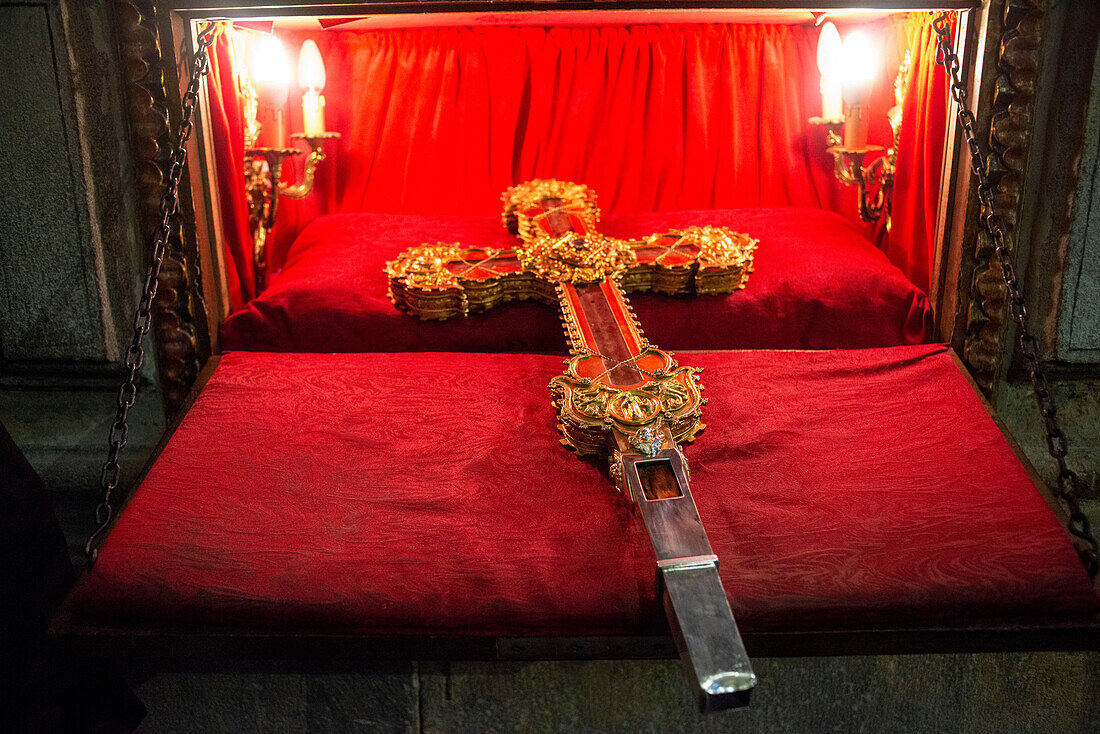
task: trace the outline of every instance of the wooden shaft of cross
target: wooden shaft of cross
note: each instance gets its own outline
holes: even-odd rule
[[[388,265],[391,298],[397,306],[423,318],[447,318],[514,299],[531,298],[558,303],[573,356],[567,361],[565,373],[550,381],[563,444],[580,454],[609,456],[612,477],[638,511],[654,546],[661,598],[703,711],[745,705],[756,681],[717,571],[717,563],[690,491],[690,473],[679,443],[691,440],[701,428],[702,390],[696,368],[678,366],[672,355],[648,343],[626,300],[623,287],[629,277],[635,289],[682,293],[729,292],[744,285],[757,241],[722,228],[701,226],[627,242],[597,232],[598,211],[591,191],[574,183],[535,180],[512,188],[505,195],[505,225],[523,241],[516,250],[506,251],[441,244],[415,247]]]

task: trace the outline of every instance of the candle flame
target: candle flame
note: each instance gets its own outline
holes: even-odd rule
[[[873,46],[869,38],[861,31],[854,31],[844,40],[842,59],[842,80],[845,101],[851,104],[861,104],[869,96],[873,81],[876,75],[878,60]]]
[[[842,72],[845,83],[870,82],[876,75],[877,60],[874,49],[868,37],[860,31],[853,31],[845,40],[843,44],[843,59]]]
[[[298,68],[298,82],[301,89],[317,92],[324,90],[326,82],[326,72],[322,56],[316,43],[311,39],[305,41],[300,49]]]
[[[821,28],[817,50],[817,65],[822,76],[830,79],[838,77],[841,69],[842,49],[842,44],[840,36],[834,24],[826,21]]]
[[[285,105],[289,94],[290,78],[290,70],[289,61],[282,43],[275,36],[265,36],[256,45],[251,59],[250,70],[256,87],[263,104],[278,107]]]

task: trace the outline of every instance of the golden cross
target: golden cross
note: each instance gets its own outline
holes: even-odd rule
[[[630,241],[607,237],[596,230],[599,214],[592,191],[577,183],[535,179],[504,192],[504,225],[521,240],[513,251],[439,243],[411,248],[387,264],[391,299],[398,308],[423,319],[440,319],[480,312],[510,300],[534,299],[558,305],[572,353],[564,373],[550,381],[563,443],[580,454],[609,456],[612,478],[639,511],[655,548],[663,602],[681,653],[696,684],[701,709],[713,710],[746,704],[755,679],[717,572],[717,564],[690,492],[690,473],[679,443],[691,441],[701,428],[702,397],[697,368],[679,366],[672,354],[648,343],[625,297],[625,292],[650,291],[675,295],[730,293],[746,285],[758,240],[722,227],[695,226]]]

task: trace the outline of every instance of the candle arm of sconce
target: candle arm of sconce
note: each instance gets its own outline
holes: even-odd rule
[[[834,175],[843,185],[858,186],[858,202],[860,218],[865,221],[874,221],[889,211],[895,174],[902,119],[902,102],[905,90],[900,86],[908,68],[906,65],[899,73],[895,86],[896,90],[897,104],[889,110],[887,117],[892,130],[892,145],[888,150],[876,145],[857,148],[846,148],[840,132],[845,120],[814,117],[807,120],[811,125],[824,127],[826,150],[832,157],[834,162]]]
[[[862,162],[862,154],[854,154],[841,150],[830,150],[834,160],[834,171],[835,177],[845,185],[856,185],[860,183],[861,176],[858,172]]]
[[[258,226],[252,228],[253,240],[253,256],[254,278],[257,294],[263,290],[266,285],[266,272],[267,268],[266,257],[266,237],[269,230],[267,227]]]
[[[291,185],[280,183],[278,191],[281,196],[296,200],[305,198],[311,193],[314,187],[316,170],[319,164],[327,159],[323,149],[324,142],[328,140],[334,140],[340,137],[339,133],[331,132],[315,134],[298,133],[290,137],[305,140],[311,149],[305,161],[302,178],[299,183]]]
[[[858,170],[858,183],[860,194],[860,216],[865,221],[874,221],[883,215],[889,208],[894,175],[894,166],[889,151],[885,155],[877,157],[865,166],[860,166]]]
[[[876,178],[875,171],[875,162],[865,167],[857,164],[855,171],[859,193],[859,202],[860,216],[863,221],[873,221],[881,215],[884,191],[880,186],[875,192],[869,191],[868,182],[873,184]]]
[[[298,184],[289,185],[282,182],[279,183],[279,194],[287,198],[296,200],[305,198],[311,193],[314,187],[316,169],[318,165],[326,159],[323,149],[318,145],[308,155],[305,161],[302,180]]]
[[[896,154],[894,149],[884,150],[879,146],[857,149],[848,149],[838,146],[827,149],[834,159],[834,171],[838,180],[847,185],[857,186],[859,191],[858,205],[861,219],[865,221],[873,221],[879,218],[888,208],[894,178]],[[876,153],[883,153],[875,156],[869,163],[863,163],[868,156]]]
[[[891,150],[884,156],[878,157],[864,169],[864,178],[877,188],[873,193],[867,189],[866,183],[860,185],[862,195],[861,208],[861,217],[866,221],[871,221],[877,219],[890,209],[892,189],[895,171],[893,151]]]
[[[302,199],[309,195],[314,187],[316,167],[326,159],[322,147],[323,141],[338,138],[339,133],[325,133],[315,135],[297,134],[291,137],[306,140],[311,149],[306,159],[302,179],[297,185],[287,185],[280,181],[282,166],[285,160],[302,152],[292,148],[250,148],[245,151],[246,159],[244,174],[246,195],[249,212],[249,225],[253,240],[253,256],[256,290],[257,294],[266,286],[266,239],[276,220],[279,198]]]

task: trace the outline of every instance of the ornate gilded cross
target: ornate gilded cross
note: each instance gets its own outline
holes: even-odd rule
[[[391,299],[398,308],[424,319],[442,319],[484,311],[508,300],[534,299],[558,305],[572,352],[564,374],[550,381],[563,444],[582,455],[608,456],[613,480],[639,510],[656,552],[658,580],[665,609],[682,656],[695,682],[701,709],[714,710],[746,704],[755,679],[717,572],[717,564],[690,491],[690,473],[679,443],[691,441],[702,428],[700,368],[680,367],[671,355],[646,341],[623,292],[650,291],[675,295],[730,293],[745,286],[757,240],[721,227],[695,226],[634,241],[614,239],[595,230],[599,215],[593,192],[581,184],[536,179],[509,189],[504,195],[504,225],[522,241],[514,251],[446,244],[414,246],[387,264]]]

